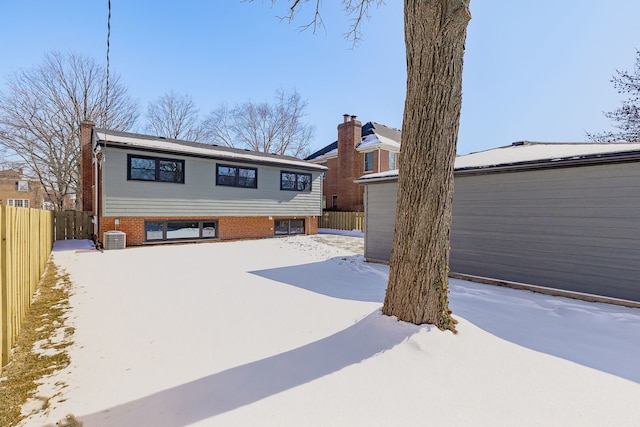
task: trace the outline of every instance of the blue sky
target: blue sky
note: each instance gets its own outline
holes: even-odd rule
[[[308,122],[317,128],[312,148],[318,149],[336,139],[336,128],[345,113],[356,115],[364,122],[374,121],[398,128],[402,125],[406,73],[405,66],[402,1],[388,0],[386,5],[372,10],[371,19],[363,24],[364,41],[356,48],[342,36],[350,26],[337,1],[323,1],[322,15],[327,30],[299,32],[297,28],[310,20],[311,2],[292,25],[276,17],[285,14],[288,3],[282,0],[272,6],[270,1],[243,2],[239,0],[209,1],[112,0],[111,66],[145,111],[147,103],[172,90],[191,95],[203,115],[221,104],[270,101],[277,89],[296,90],[308,101]],[[506,145],[519,140],[554,142],[585,141],[585,132],[611,130],[611,124],[601,113],[616,108],[621,100],[610,81],[616,70],[633,68],[636,48],[640,49],[639,0],[555,0],[519,1],[471,0],[472,20],[468,28],[463,84],[463,103],[458,148],[460,154]],[[78,52],[104,62],[106,57],[107,1],[67,0],[62,1],[0,0],[0,90],[4,90],[7,73],[39,64],[47,51]]]

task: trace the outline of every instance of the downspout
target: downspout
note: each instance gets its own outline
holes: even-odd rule
[[[378,152],[378,165],[377,172],[381,172],[381,152],[380,147],[377,148]]]
[[[98,204],[98,161],[96,153],[94,148],[92,151],[92,159],[94,176],[93,183],[93,195],[94,199],[93,204],[93,209],[94,237],[96,244],[99,239],[98,238],[99,227]]]

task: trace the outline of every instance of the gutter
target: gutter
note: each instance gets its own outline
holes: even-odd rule
[[[171,150],[148,147],[144,147],[109,141],[109,148],[116,148],[126,150],[131,150],[152,153],[160,153],[179,156],[205,159],[218,160],[241,163],[274,166],[282,168],[297,169],[302,170],[319,172],[328,170],[327,166],[317,165],[303,160],[299,160],[300,163],[308,163],[308,165],[300,164],[293,161],[289,163],[285,162],[271,161],[267,160],[247,159],[242,157],[218,155],[209,155],[201,153],[186,152],[177,150]],[[106,147],[107,141],[103,140],[99,140],[97,145]]]

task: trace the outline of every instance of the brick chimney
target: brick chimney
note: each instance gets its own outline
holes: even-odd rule
[[[89,121],[81,121],[81,134],[80,138],[81,152],[81,192],[82,202],[81,206],[83,211],[89,211],[93,212],[93,171],[92,160],[93,156],[92,137],[92,130],[96,123]]]
[[[355,115],[343,114],[343,123],[339,124],[337,128],[338,132],[338,199],[337,203],[340,210],[347,211],[363,211],[363,187],[358,184],[352,182],[363,174],[364,164],[364,160],[362,155],[355,150],[356,146],[361,142],[362,132],[362,123],[358,121]]]

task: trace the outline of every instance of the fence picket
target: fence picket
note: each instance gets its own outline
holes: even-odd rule
[[[55,214],[55,240],[89,239],[91,238],[93,231],[91,220],[91,213],[82,211],[57,211]]]
[[[50,254],[53,243],[53,212],[33,209],[0,206],[0,364],[0,368],[8,363],[10,354],[24,319],[27,313]]]
[[[319,224],[319,228],[324,228],[342,230],[358,230],[364,232],[364,212],[351,212],[329,211],[325,211],[320,218]]]

